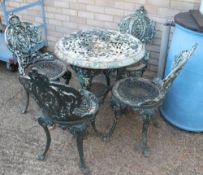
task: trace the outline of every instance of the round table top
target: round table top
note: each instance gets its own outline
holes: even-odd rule
[[[131,35],[127,34],[121,34],[120,32],[111,30],[106,30],[96,29],[98,30],[81,31],[73,33],[63,37],[56,44],[55,49],[55,53],[57,57],[68,64],[74,65],[79,67],[91,69],[109,69],[122,67],[130,65],[136,63],[141,60],[144,56],[145,52],[145,47],[143,43],[139,40]]]

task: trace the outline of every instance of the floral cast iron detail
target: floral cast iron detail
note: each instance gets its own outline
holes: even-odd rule
[[[88,69],[82,68],[75,66],[72,65],[71,67],[76,73],[76,75],[79,81],[82,88],[89,90],[91,86],[93,77],[99,74],[102,71],[92,69]]]
[[[41,37],[41,33],[39,29],[39,27],[27,22],[21,22],[18,16],[11,14],[10,14],[8,22],[10,22],[9,23],[5,31],[5,40],[9,49],[17,58],[18,63],[19,67],[19,74],[22,75],[27,75],[32,69],[33,68],[37,69],[40,73],[46,74],[47,77],[51,80],[56,80],[63,76],[68,74],[67,68],[63,62],[57,59],[54,55],[49,52],[42,53],[38,51],[42,46],[43,42]],[[24,109],[23,108],[23,112],[24,114],[27,110],[29,101],[29,95],[27,91],[26,93],[27,97],[26,98],[26,105]],[[66,78],[66,82],[68,82],[70,77],[71,76],[68,76],[64,78]]]
[[[41,37],[39,29],[35,26],[30,23],[26,22],[21,22],[18,16],[14,15],[10,15],[9,18],[9,24],[5,32],[5,39],[8,47],[10,51],[16,55],[18,60],[20,74],[24,74],[24,70],[29,63],[29,60],[31,56],[31,54],[38,50],[35,48],[38,43],[39,45],[41,41]]]
[[[146,44],[150,42],[154,37],[156,32],[156,26],[155,22],[150,19],[146,16],[146,11],[142,5],[140,8],[141,9],[136,10],[134,14],[124,17],[119,24],[119,30],[123,33],[128,33],[134,36],[144,43]],[[123,77],[127,76],[140,77],[142,76],[147,67],[148,62],[149,58],[149,53],[146,53],[142,60],[139,62],[138,63],[126,68],[126,72],[127,73],[123,74]]]
[[[146,11],[142,5],[140,8],[141,9],[136,10],[135,13],[124,18],[123,18],[119,24],[119,28],[122,33],[128,33],[136,37],[141,41],[144,43],[148,43],[149,42],[153,39],[156,32],[155,23],[146,16]]]
[[[19,66],[19,72],[22,76],[26,74],[26,70],[30,65],[34,66],[40,70],[41,70],[46,67],[46,71],[48,68],[53,70],[52,71],[52,75],[46,75],[52,80],[56,79],[60,77],[66,72],[66,68],[61,61],[57,60],[55,56],[49,52],[42,53],[38,51],[42,42],[41,33],[38,27],[30,23],[26,22],[21,22],[18,16],[10,14],[9,19],[9,24],[6,29],[5,34],[5,40],[9,49],[17,58]],[[52,68],[51,66],[56,66],[54,67]],[[38,62],[36,65],[34,64]]]

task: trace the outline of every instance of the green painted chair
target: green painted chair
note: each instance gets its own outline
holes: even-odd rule
[[[38,120],[39,125],[44,129],[47,139],[46,145],[43,153],[38,156],[38,160],[44,160],[51,143],[51,138],[48,127],[56,125],[60,127],[65,130],[69,131],[76,136],[77,146],[80,158],[80,168],[84,174],[89,174],[89,170],[85,162],[83,150],[83,137],[85,133],[86,129],[89,124],[95,120],[95,116],[98,110],[98,101],[94,94],[86,90],[82,90],[78,91],[71,87],[60,83],[61,82],[51,81],[45,76],[39,73],[35,70],[33,70],[27,74],[29,75],[20,75],[19,79],[21,84],[22,84],[27,92],[34,98],[41,110]]]
[[[27,22],[21,22],[18,16],[12,14],[9,16],[9,20],[8,25],[5,31],[5,39],[7,46],[9,49],[17,58],[19,68],[18,68],[20,76],[21,75],[27,75],[29,71],[33,68],[37,69],[38,71],[39,72],[44,74],[51,80],[56,80],[63,76],[66,78],[68,84],[71,76],[71,74],[67,69],[64,63],[56,58],[54,55],[49,52],[45,52],[43,53],[39,51],[39,47],[40,48],[43,41],[41,35],[40,28]],[[26,103],[25,107],[22,112],[25,113],[27,110],[29,102],[29,95],[26,91]]]
[[[146,16],[146,11],[142,5],[140,8],[141,9],[136,10],[135,13],[125,17],[122,19],[118,26],[121,33],[127,33],[132,35],[137,38],[142,42],[145,44],[147,44],[151,42],[154,37],[156,32],[155,23],[155,22],[150,19]],[[122,71],[121,76],[121,77],[132,76],[137,77],[141,77],[146,69],[147,67],[148,62],[149,58],[149,54],[148,51],[141,61],[122,70],[118,70],[121,71]]]
[[[147,142],[147,136],[148,128],[150,124],[151,120],[155,113],[157,108],[162,104],[166,94],[171,85],[173,81],[178,75],[183,67],[191,56],[195,50],[197,46],[195,44],[191,50],[187,50],[183,51],[175,57],[174,62],[172,66],[171,71],[163,80],[157,79],[157,78],[152,81],[142,78],[129,77],[124,79],[119,80],[114,86],[112,91],[113,93],[112,101],[111,102],[115,117],[115,121],[117,119],[117,115],[121,113],[128,107],[132,108],[134,111],[139,113],[143,120],[142,138],[143,150],[144,156],[149,156],[149,148]]]

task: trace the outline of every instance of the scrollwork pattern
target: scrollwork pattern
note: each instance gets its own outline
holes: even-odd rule
[[[156,26],[155,22],[150,19],[146,16],[146,11],[142,5],[140,8],[141,9],[136,10],[135,13],[130,15],[123,18],[119,24],[119,30],[123,33],[127,33],[132,35],[139,39],[142,42],[146,44],[150,42],[154,38],[156,31]],[[136,64],[126,68],[126,75],[122,75],[124,76],[131,77],[141,77],[146,69],[147,67],[149,57],[149,53],[147,52],[146,52],[144,57]]]
[[[156,33],[155,22],[151,20],[146,16],[146,12],[143,6],[141,6],[140,9],[136,10],[135,13],[129,16],[123,18],[119,24],[119,28],[122,33],[127,33],[131,34],[136,37],[141,41],[144,43],[147,43],[151,41],[155,34]]]
[[[25,67],[29,64],[30,56],[31,58],[31,53],[36,51],[36,45],[40,43],[42,41],[39,29],[35,26],[30,23],[26,22],[21,22],[18,16],[11,14],[9,17],[9,24],[5,32],[5,39],[8,47],[10,51],[16,55],[18,60],[19,68],[19,73],[23,75],[24,74],[26,73],[24,71]]]
[[[24,75],[28,74],[28,73],[32,67],[33,67],[37,68],[41,73],[41,71],[48,76],[50,80],[55,80],[63,76],[67,70],[67,69],[64,63],[57,59],[54,55],[49,52],[42,53],[38,50],[40,45],[43,41],[41,36],[41,32],[39,28],[39,27],[27,22],[21,22],[18,16],[11,14],[10,13],[9,20],[9,24],[6,29],[5,34],[5,38],[7,45],[10,50],[17,58],[19,67],[19,71],[20,75]]]
[[[157,96],[154,98],[150,98],[143,100],[142,100],[136,105],[135,109],[137,109],[138,106],[140,108],[138,109],[143,109],[148,108],[151,106],[157,107],[161,105],[165,97],[167,92],[173,81],[178,75],[183,67],[194,52],[197,47],[197,44],[194,44],[191,50],[185,50],[176,56],[175,55],[174,63],[173,61],[171,72],[162,80],[156,78],[152,83],[153,84],[158,88],[159,88],[159,92]]]

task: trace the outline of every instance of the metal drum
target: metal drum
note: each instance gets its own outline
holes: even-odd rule
[[[9,50],[6,45],[5,41],[4,40],[4,33],[0,33],[0,60],[7,62],[10,62],[8,61],[13,60],[13,55]]]
[[[195,52],[191,58],[180,73],[179,75],[173,83],[169,91],[161,108],[161,112],[164,118],[172,124],[179,128],[189,131],[199,132],[203,132],[203,32],[195,29],[194,30],[195,20],[192,24],[190,20],[188,24],[192,26],[191,27],[187,25],[185,19],[193,20],[192,18],[189,18],[190,13],[188,12],[186,13],[182,13],[175,16],[175,22],[176,24],[169,52],[165,70],[165,76],[169,73],[175,55],[181,51],[181,50],[190,49],[194,43],[198,43],[198,47]]]

